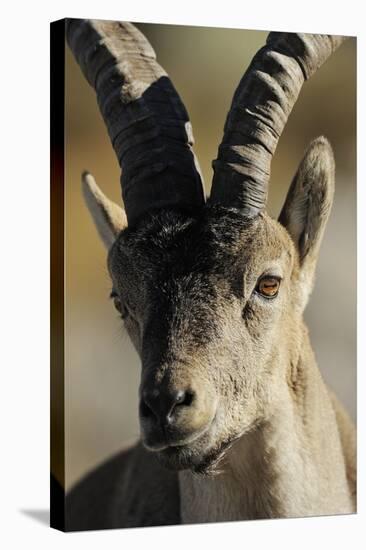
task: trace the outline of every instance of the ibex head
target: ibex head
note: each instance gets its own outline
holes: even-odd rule
[[[325,138],[319,138],[311,143],[295,175],[278,221],[271,219],[265,211],[271,160],[279,138],[303,84],[342,41],[338,36],[270,33],[266,45],[256,55],[236,90],[214,168],[214,177],[210,198],[205,202],[198,164],[192,151],[193,139],[187,113],[168,77],[157,63],[150,45],[134,26],[124,23],[70,20],[68,24],[68,41],[89,82],[95,87],[99,104],[122,169],[122,185],[125,211],[105,197],[89,173],[83,176],[85,197],[100,234],[108,249],[108,264],[113,286],[111,297],[141,358],[140,418],[142,440],[167,466],[205,472],[234,440],[264,420],[279,395],[278,388],[286,386],[299,344],[302,314],[311,289],[317,255],[332,202],[334,185],[334,162],[331,147]]]

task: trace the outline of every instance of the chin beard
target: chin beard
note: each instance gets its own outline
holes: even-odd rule
[[[194,442],[190,444],[179,446],[172,446],[156,453],[159,461],[164,467],[173,470],[190,470],[193,474],[210,477],[221,474],[227,466],[227,461],[230,450],[241,437],[254,430],[260,425],[259,421],[250,423],[240,432],[225,439],[213,445],[209,443],[208,433],[199,441]]]

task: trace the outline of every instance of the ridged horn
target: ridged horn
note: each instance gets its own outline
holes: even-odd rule
[[[193,136],[190,122],[184,106],[172,83],[163,69],[157,62],[154,50],[140,31],[130,23],[110,21],[67,19],[66,32],[68,44],[90,85],[95,89],[100,110],[105,122],[122,171],[121,175],[122,193],[129,225],[133,224],[149,211],[156,208],[175,207],[186,210],[201,206],[204,202],[203,187],[198,163],[192,150]]]
[[[271,161],[279,139],[304,82],[309,79],[346,38],[341,36],[286,33],[269,33],[265,46],[258,51],[240,82],[234,95],[231,107],[226,120],[223,139],[219,149],[217,159],[213,162],[214,174],[210,201],[229,207],[240,208],[245,216],[254,217],[265,208],[267,198]]]

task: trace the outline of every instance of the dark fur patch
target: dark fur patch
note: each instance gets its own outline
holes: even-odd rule
[[[141,308],[142,300],[147,308],[143,313],[146,321],[144,335],[150,336],[149,340],[167,341],[170,335],[185,334],[189,345],[202,346],[216,336],[215,314],[218,306],[218,291],[222,300],[231,300],[233,295],[239,297],[243,295],[243,276],[246,252],[243,248],[246,234],[259,222],[244,218],[238,211],[215,206],[206,208],[195,217],[187,217],[177,211],[161,211],[144,218],[138,226],[123,231],[110,251],[108,264],[116,289],[132,308]]]

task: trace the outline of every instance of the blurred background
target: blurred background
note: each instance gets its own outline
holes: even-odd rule
[[[106,266],[106,254],[82,200],[80,178],[83,169],[91,171],[106,194],[116,202],[120,202],[119,168],[92,90],[84,79],[70,52],[66,46],[66,157],[65,176],[66,275],[65,370],[66,488],[103,460],[138,438],[137,393],[139,378],[139,360],[108,297],[111,288]],[[337,169],[335,202],[322,247],[315,288],[306,312],[313,347],[324,378],[341,399],[354,419],[356,415],[356,38],[350,38],[304,87],[282,136],[272,166],[269,209],[274,218],[278,215],[291,179],[309,141],[322,133],[328,137],[334,148]],[[216,156],[226,115],[236,86],[254,54],[265,42],[267,32],[152,24],[137,25],[151,42],[156,52],[159,63],[165,68],[179,92],[190,115],[196,141],[195,150],[201,164],[207,193],[210,189],[212,175],[211,162]]]

